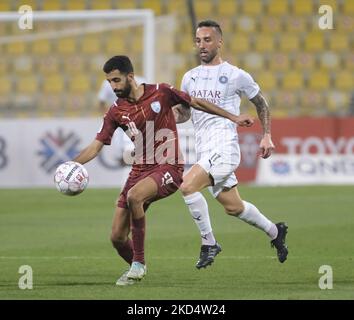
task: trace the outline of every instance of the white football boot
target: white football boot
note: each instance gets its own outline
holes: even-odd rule
[[[130,270],[128,270],[124,272],[120,278],[116,281],[116,285],[120,286],[124,286],[131,285],[135,283],[136,283],[136,281],[131,279],[128,279],[127,275],[129,271]]]
[[[139,262],[133,262],[127,274],[127,278],[130,280],[141,280],[146,274],[147,270],[146,265],[143,264]]]

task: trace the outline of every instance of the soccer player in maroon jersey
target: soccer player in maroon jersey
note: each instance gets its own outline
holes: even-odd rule
[[[182,182],[183,172],[183,158],[179,148],[175,118],[172,109],[174,105],[180,104],[225,117],[242,126],[249,126],[253,125],[253,119],[247,115],[236,116],[204,100],[194,98],[166,84],[142,84],[138,86],[134,78],[134,72],[130,59],[126,56],[114,56],[105,63],[103,70],[109,83],[119,99],[114,103],[104,116],[103,125],[93,142],[86,147],[74,160],[83,164],[96,157],[104,145],[109,145],[115,130],[120,126],[134,143],[135,149],[134,164],[124,187],[119,197],[112,225],[111,241],[118,253],[130,266],[130,270],[124,273],[117,281],[117,285],[127,285],[143,278],[146,273],[144,253],[145,221],[145,211],[151,203],[175,193]],[[132,233],[132,240],[128,238],[131,229]]]

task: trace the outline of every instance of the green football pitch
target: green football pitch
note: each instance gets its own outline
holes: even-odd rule
[[[146,278],[130,287],[117,287],[114,282],[127,268],[127,264],[118,257],[109,240],[115,200],[119,191],[110,189],[89,189],[77,197],[66,197],[54,190],[44,189],[16,190],[0,190],[0,299],[158,299],[215,300],[266,299],[354,299],[354,187],[339,186],[333,187],[286,187],[268,188],[240,186],[241,195],[261,209],[273,222],[286,221],[289,227],[287,242],[289,249],[288,260],[283,264],[279,263],[266,235],[236,218],[226,215],[219,204],[206,193],[215,234],[223,249],[212,266],[198,271],[194,266],[199,254],[200,242],[198,231],[179,193],[152,205],[147,214],[146,245],[145,249],[148,272]],[[19,281],[23,274],[18,272],[22,265],[29,265],[33,271],[33,289],[19,289]],[[332,268],[333,289],[320,289],[319,283],[330,285],[330,272],[319,270],[324,264]]]

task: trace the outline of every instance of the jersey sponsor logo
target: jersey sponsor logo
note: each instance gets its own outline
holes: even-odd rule
[[[210,99],[221,99],[221,91],[215,90],[216,91],[211,90],[207,90],[203,89],[205,90],[192,90],[190,95],[197,98]]]
[[[161,105],[159,101],[155,101],[150,104],[151,108],[155,113],[159,113],[161,110]]]
[[[46,132],[45,136],[40,139],[40,143],[42,147],[40,151],[36,153],[43,159],[40,165],[48,174],[55,170],[58,165],[66,161],[73,159],[79,152],[78,146],[81,141],[81,139],[73,132],[64,133],[63,129],[59,129],[56,135],[50,132]]]
[[[222,101],[221,98],[221,91],[217,90],[192,90],[190,94],[192,97],[199,98],[207,100],[212,103],[219,105],[220,105]]]
[[[223,84],[227,83],[228,81],[228,77],[224,76],[220,76],[219,78],[219,82]]]
[[[171,174],[167,171],[162,178],[162,182],[161,186],[162,186],[173,183],[173,178]]]

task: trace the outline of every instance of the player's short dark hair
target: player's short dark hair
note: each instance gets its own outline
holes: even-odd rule
[[[197,28],[204,27],[214,27],[221,36],[222,36],[222,30],[220,26],[216,21],[210,20],[203,20],[198,23]]]
[[[133,72],[134,72],[132,63],[131,62],[129,58],[129,57],[122,55],[117,55],[119,56],[114,56],[107,61],[104,65],[102,70],[106,73],[110,73],[114,70],[119,70],[121,73],[126,74]]]

